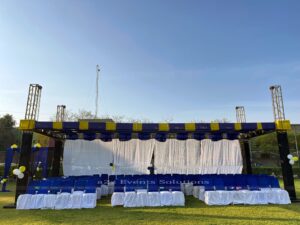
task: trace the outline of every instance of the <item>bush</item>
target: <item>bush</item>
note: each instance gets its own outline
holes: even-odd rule
[[[282,171],[281,167],[255,167],[251,170],[253,170],[253,174],[265,174],[270,175],[274,173],[277,176],[282,176]],[[293,167],[293,171],[294,175],[298,175],[296,176],[300,177],[300,168],[298,167]]]

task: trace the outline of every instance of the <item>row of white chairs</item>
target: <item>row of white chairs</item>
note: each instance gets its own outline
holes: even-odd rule
[[[111,198],[111,204],[112,206],[135,207],[149,207],[170,206],[184,206],[185,204],[185,197],[183,192],[179,191],[169,191],[151,192],[147,192],[147,190],[136,190],[138,191],[122,192],[114,192]]]
[[[193,189],[193,196],[204,202],[208,205],[225,205],[236,204],[255,205],[278,204],[291,204],[289,195],[287,191],[279,188],[262,188],[259,190],[235,190],[229,191],[223,190],[209,191],[205,191],[204,187],[196,186]]]
[[[18,197],[17,202],[16,208],[24,210],[25,209],[55,209],[59,210],[64,209],[72,209],[91,208],[95,208],[97,203],[97,193],[86,193],[82,191],[75,191],[71,193],[66,192],[54,194],[23,194]]]

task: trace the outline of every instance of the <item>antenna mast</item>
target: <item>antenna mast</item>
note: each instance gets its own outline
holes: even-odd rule
[[[98,81],[99,83],[99,78],[100,68],[98,64],[96,66],[96,92],[95,107],[95,118],[99,117],[98,116],[98,100],[99,90],[99,86]]]

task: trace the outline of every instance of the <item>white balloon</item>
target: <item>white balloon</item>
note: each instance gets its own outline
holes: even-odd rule
[[[24,173],[20,172],[22,173],[18,174],[18,178],[21,179],[25,178],[24,177]]]
[[[294,163],[295,163],[293,159],[292,159],[289,161],[290,165],[294,165]]]
[[[18,175],[22,172],[18,169],[14,169],[13,172],[14,175]]]
[[[1,184],[4,184],[4,182],[5,181],[1,180]]]
[[[288,155],[287,156],[288,159],[292,159],[294,157],[290,154]]]

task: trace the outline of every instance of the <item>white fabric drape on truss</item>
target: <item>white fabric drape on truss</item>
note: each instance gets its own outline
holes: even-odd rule
[[[89,141],[81,140],[67,140],[65,143],[64,152],[63,167],[65,176],[77,175],[110,174],[146,174],[150,171],[147,169],[151,163],[152,154],[154,153],[154,162],[156,173],[170,173],[193,174],[241,174],[243,162],[242,159],[240,145],[238,140],[233,141],[225,140],[214,142],[207,140],[198,141],[193,139],[189,139],[184,141],[173,139],[169,139],[165,142],[159,142],[153,139],[145,141],[134,139],[127,141],[120,141],[116,139],[110,142],[104,142],[100,140]],[[114,162],[114,169],[109,165]]]
[[[148,168],[150,165],[154,147],[154,140],[141,141],[137,139],[133,139],[129,141],[120,141],[116,139],[110,142],[104,142],[100,140],[89,141],[81,140],[67,140],[64,147],[63,168],[65,176],[77,175],[109,174],[144,174],[148,173]],[[114,170],[110,165],[110,163],[114,163]]]
[[[67,176],[91,175],[98,174],[111,174],[112,169],[109,164],[113,162],[113,154],[114,142],[104,142],[100,140],[89,141],[79,140],[65,140],[63,159],[63,167],[64,175]]]
[[[239,140],[232,141],[226,140],[222,140],[214,142],[210,140],[205,140],[199,141],[191,139],[184,141],[173,139],[169,139],[165,142],[156,142],[154,152],[155,158],[154,162],[156,173],[171,173],[194,174],[241,174],[243,164]]]

